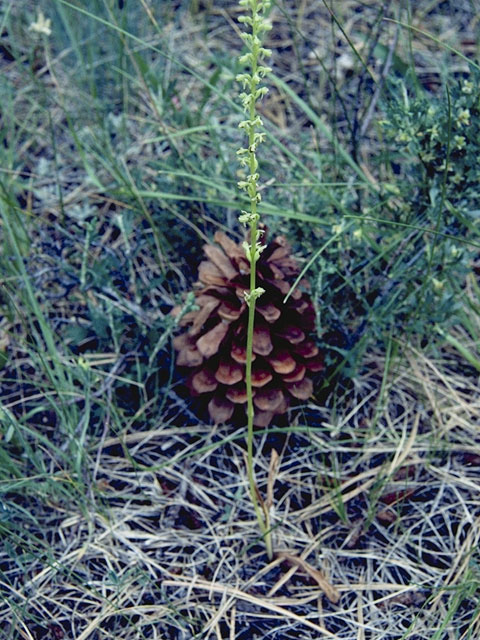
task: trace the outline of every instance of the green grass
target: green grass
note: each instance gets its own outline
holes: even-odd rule
[[[262,147],[262,176],[267,185],[260,209],[272,235],[287,234],[310,282],[327,369],[311,400],[269,430],[257,430],[256,473],[261,494],[273,491],[272,522],[274,547],[296,554],[341,591],[340,603],[333,605],[301,569],[265,559],[248,496],[243,425],[211,427],[185,392],[170,340],[179,328],[169,311],[178,304],[187,312],[203,245],[221,227],[238,240],[242,234],[235,221],[245,202],[237,187],[240,107],[234,80],[241,43],[234,27],[238,13],[234,2],[119,3],[108,0],[38,2],[52,26],[51,37],[28,30],[38,13],[24,0],[0,8],[0,529],[0,627],[6,640],[52,638],[61,630],[74,639],[319,637],[322,629],[337,638],[473,639],[479,634],[479,372],[478,201],[474,140],[480,116],[472,111],[467,151],[455,148],[463,80],[476,82],[476,41],[470,46],[475,14],[470,2],[418,2],[403,11],[350,0],[340,3],[276,3],[272,12],[274,61],[270,97],[262,106],[267,141]],[[432,118],[444,123],[438,138],[407,137],[414,126],[432,128]],[[270,467],[272,448],[280,455],[277,471]],[[426,151],[437,154],[433,160],[419,158]],[[455,173],[466,177],[459,188]]]

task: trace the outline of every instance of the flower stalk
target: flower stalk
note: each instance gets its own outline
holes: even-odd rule
[[[244,294],[248,309],[246,360],[247,421],[247,471],[251,498],[262,535],[265,540],[269,560],[273,557],[272,545],[268,512],[261,509],[256,487],[253,464],[253,429],[254,411],[252,381],[253,340],[255,321],[255,312],[256,300],[264,293],[264,289],[256,286],[256,264],[264,246],[260,241],[262,232],[259,228],[259,216],[257,208],[261,198],[259,187],[258,161],[256,153],[259,145],[265,138],[265,134],[257,131],[263,124],[256,110],[257,101],[261,100],[269,90],[260,85],[261,81],[271,69],[261,63],[262,59],[271,55],[271,51],[263,47],[261,37],[272,27],[264,16],[271,4],[270,0],[240,0],[239,4],[249,13],[240,17],[239,21],[249,27],[250,33],[243,33],[242,37],[249,51],[240,57],[240,62],[247,67],[247,72],[238,75],[237,79],[243,86],[243,92],[239,95],[248,118],[240,123],[239,127],[244,130],[248,140],[248,147],[237,150],[237,155],[241,166],[249,171],[245,179],[238,182],[238,187],[246,192],[250,202],[249,211],[242,211],[238,221],[249,228],[250,241],[243,244],[250,266],[250,274],[249,291]]]

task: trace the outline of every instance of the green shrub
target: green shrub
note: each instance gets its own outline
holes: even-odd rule
[[[386,336],[408,338],[424,344],[435,334],[435,326],[441,324],[444,329],[456,321],[462,284],[471,267],[471,259],[478,247],[475,226],[479,215],[478,200],[480,129],[479,107],[480,93],[476,78],[460,81],[452,90],[433,96],[419,90],[408,92],[403,79],[389,81],[383,105],[386,118],[379,123],[385,138],[379,158],[379,170],[385,177],[376,192],[371,190],[358,214],[347,215],[341,225],[331,224],[338,237],[315,263],[314,276],[319,326],[326,348],[330,350],[336,363],[340,354],[346,373],[353,373],[361,361],[361,355],[369,345],[385,341]]]

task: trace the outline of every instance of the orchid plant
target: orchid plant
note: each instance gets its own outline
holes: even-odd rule
[[[239,95],[247,118],[240,123],[239,127],[244,130],[249,144],[244,148],[240,148],[237,153],[241,167],[248,171],[248,175],[237,186],[247,194],[249,201],[249,210],[242,211],[238,220],[249,229],[249,241],[244,243],[245,252],[250,264],[250,274],[249,291],[245,293],[245,300],[248,306],[247,342],[246,349],[247,428],[247,471],[251,498],[259,525],[266,544],[268,556],[271,560],[273,554],[268,513],[267,509],[262,513],[258,498],[253,466],[253,427],[254,413],[252,377],[253,342],[256,300],[265,292],[263,288],[256,286],[256,264],[264,247],[260,241],[262,231],[259,227],[258,205],[261,200],[257,154],[258,147],[265,139],[265,133],[257,131],[263,124],[257,112],[257,102],[267,94],[269,88],[259,85],[271,69],[262,63],[264,58],[271,56],[271,51],[262,46],[262,36],[272,28],[266,16],[271,4],[270,0],[240,0],[239,5],[247,11],[246,15],[240,16],[239,21],[250,29],[241,35],[249,51],[240,57],[240,62],[246,66],[246,71],[238,75],[237,79],[243,86],[243,92]]]

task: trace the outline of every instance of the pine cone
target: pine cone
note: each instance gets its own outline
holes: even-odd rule
[[[178,351],[176,365],[192,369],[187,384],[194,395],[210,394],[211,398],[208,405],[209,414],[216,424],[231,420],[236,405],[246,405],[247,400],[245,378],[246,344],[248,309],[243,294],[249,290],[249,278],[250,266],[242,246],[236,244],[224,232],[216,232],[214,239],[219,246],[208,244],[203,247],[207,260],[200,262],[198,288],[195,301],[199,309],[188,313],[181,320],[181,326],[190,325],[188,331],[174,339],[174,346]],[[253,344],[252,383],[254,393],[255,415],[255,426],[268,426],[274,415],[284,413],[293,398],[305,400],[311,396],[313,387],[307,373],[319,371],[324,367],[317,345],[307,336],[314,330],[314,312],[312,302],[307,294],[295,288],[285,305],[282,300],[290,290],[292,278],[298,274],[297,262],[290,256],[291,250],[284,237],[280,236],[266,246],[257,263],[257,285],[266,291],[256,302],[255,325]]]

